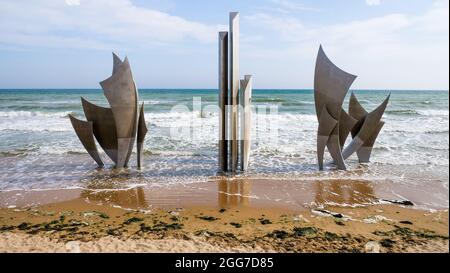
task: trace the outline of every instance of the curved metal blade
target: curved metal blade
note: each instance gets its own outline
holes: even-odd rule
[[[365,142],[375,133],[378,127],[382,117],[385,111],[390,98],[390,93],[385,101],[373,111],[366,116],[360,130],[354,137],[352,141],[344,150],[342,154],[345,160],[362,147]]]
[[[104,165],[99,155],[95,142],[93,134],[93,127],[92,122],[88,121],[84,121],[80,120],[69,114],[70,121],[79,139],[87,151],[100,167]]]
[[[319,123],[317,138],[317,152],[319,168],[321,170],[323,170],[323,164],[325,147],[326,147],[330,137],[331,132],[336,128],[338,122],[331,116],[327,110],[325,105],[324,105],[321,112],[320,116]]]
[[[134,81],[128,59],[127,57],[123,62],[117,66],[117,69],[113,75],[100,83],[106,97],[111,107],[115,121],[118,143],[118,151],[116,167],[121,168],[126,166],[130,157],[136,135],[137,123],[137,102],[138,98],[137,91]]]
[[[148,131],[146,124],[144,113],[144,103],[142,103],[140,109],[140,110],[137,133],[137,162],[138,168],[140,168],[143,154],[143,146],[145,137]]]
[[[118,144],[116,131],[116,127],[114,117],[111,108],[107,108],[98,106],[86,100],[85,98],[81,97],[82,106],[87,120],[92,122],[93,126],[93,133],[98,142],[102,148],[111,160],[117,165],[117,156]]]

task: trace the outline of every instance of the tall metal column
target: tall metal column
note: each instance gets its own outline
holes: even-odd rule
[[[219,35],[219,106],[220,110],[219,117],[219,156],[218,154],[219,169],[223,172],[228,171],[228,139],[227,135],[228,115],[227,107],[228,107],[228,64],[228,32],[220,32]]]
[[[230,170],[235,173],[238,163],[238,112],[237,114],[238,106],[239,78],[239,13],[237,12],[230,12],[230,29],[229,33],[230,45],[230,84],[232,112],[231,115],[231,149]]]
[[[246,75],[244,79],[245,80],[241,80],[240,94],[239,98],[241,107],[240,109],[241,113],[239,114],[240,118],[240,152],[239,157],[241,170],[243,171],[247,170],[249,162],[251,143],[251,131],[252,127],[251,116],[251,108],[252,86],[252,75]]]

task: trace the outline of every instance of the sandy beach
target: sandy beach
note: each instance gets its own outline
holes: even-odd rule
[[[348,171],[340,171],[329,165],[321,172],[317,165],[317,122],[313,90],[254,90],[254,106],[275,105],[280,108],[278,115],[255,114],[256,132],[248,171],[220,176],[217,157],[218,115],[207,110],[207,106],[217,105],[217,90],[139,90],[140,98],[146,105],[145,116],[150,133],[145,139],[142,166],[138,169],[136,152],[131,154],[129,168],[116,168],[107,155],[100,152],[106,166],[99,168],[85,150],[73,130],[68,115],[73,114],[83,119],[80,95],[99,105],[106,105],[102,90],[71,90],[0,90],[2,100],[0,106],[0,252],[291,252],[449,252],[448,241],[449,176],[448,171],[448,92],[436,91],[423,92],[397,91],[393,93],[390,106],[384,117],[386,124],[374,148],[371,162],[360,164],[355,155],[347,160]],[[374,109],[387,95],[385,90],[356,90],[357,95],[368,109]],[[184,112],[171,112],[173,105],[192,105],[194,97],[202,99],[203,108],[188,115]],[[171,131],[184,128],[200,129],[201,134],[187,139],[172,138]],[[259,127],[259,123],[277,124],[277,141],[271,141],[272,132],[265,127]],[[326,152],[326,163],[332,159]]]
[[[353,263],[358,260],[356,253],[440,253],[449,254],[450,167],[449,44],[449,0],[399,1],[370,0],[335,1],[268,0],[252,1],[119,0],[99,1],[71,0],[24,1],[0,0],[0,253],[243,253],[239,255],[146,255],[144,262],[127,263],[121,260],[92,261],[104,269],[104,264],[130,271],[133,264],[153,270],[162,266],[169,272],[214,271],[271,271],[289,269],[302,270],[310,262],[315,269],[324,266],[347,269],[388,268],[383,262],[370,261],[359,267]],[[392,259],[403,271],[422,262],[410,254],[412,262]],[[338,262],[315,255],[300,255],[296,253],[352,253],[338,256]],[[204,259],[200,256],[274,256],[270,258]],[[53,265],[40,259],[36,264],[22,258],[18,265]],[[164,256],[167,260],[146,256]],[[85,263],[70,264],[86,267]]]
[[[362,182],[340,181],[340,185],[358,185],[359,191],[353,190],[353,198],[348,190],[339,196],[333,194],[320,196],[313,192],[305,192],[303,198],[309,205],[300,206],[288,201],[279,203],[276,198],[268,199],[253,199],[248,190],[260,185],[259,191],[270,193],[264,183],[232,180],[202,183],[202,190],[184,185],[166,187],[100,191],[75,189],[69,190],[22,192],[17,191],[1,192],[0,199],[0,252],[208,252],[352,252],[449,252],[448,237],[449,210],[421,210],[407,203],[399,204],[390,203],[386,200],[376,203],[377,197],[373,191],[364,191],[368,184]],[[270,181],[281,188],[288,187],[288,182]],[[6,206],[13,198],[17,206]],[[291,183],[291,191],[295,198],[295,186]],[[332,183],[323,186],[329,187]]]

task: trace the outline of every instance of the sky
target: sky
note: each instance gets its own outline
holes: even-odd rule
[[[228,30],[228,12],[240,11],[241,40],[240,49],[240,67],[241,77],[250,73],[254,78],[254,89],[313,89],[314,69],[318,48],[322,44],[329,58],[342,69],[358,76],[352,88],[391,90],[402,89],[425,90],[449,90],[449,0],[213,0],[29,0],[25,1],[9,0],[0,0],[0,88],[100,88],[98,83],[110,76],[112,68],[112,51],[123,57],[128,56],[137,88],[218,88],[218,31]]]

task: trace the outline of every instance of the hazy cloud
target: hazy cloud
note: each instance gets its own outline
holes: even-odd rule
[[[318,9],[306,6],[300,3],[288,0],[271,0],[271,2],[277,6],[279,6],[277,7],[286,11],[318,11]]]
[[[317,26],[306,25],[300,20],[295,17],[283,16],[276,16],[272,14],[260,13],[245,17],[246,22],[265,33],[264,37],[266,44],[259,42],[255,44],[248,43],[243,46],[245,53],[252,61],[269,63],[273,66],[280,64],[280,68],[272,69],[275,74],[262,76],[258,81],[264,81],[263,86],[274,79],[280,80],[274,85],[283,87],[284,83],[291,85],[292,81],[307,82],[308,86],[312,86],[315,58],[319,44],[323,44],[327,52],[337,64],[350,71],[361,76],[356,82],[356,86],[370,88],[431,88],[440,86],[448,89],[449,57],[448,49],[449,31],[448,25],[449,15],[448,0],[439,0],[434,2],[429,10],[425,10],[423,14],[415,16],[403,14],[394,14],[337,24]],[[296,66],[308,66],[307,73],[298,73]],[[264,74],[260,64],[252,67],[258,71],[254,74]],[[274,47],[270,41],[281,40],[283,42]]]
[[[377,6],[381,4],[381,0],[366,0],[366,4],[370,6]]]
[[[265,6],[271,11],[255,7],[241,9],[241,72],[255,75],[255,88],[309,88],[313,86],[314,66],[318,47],[321,43],[332,60],[342,68],[360,76],[355,83],[354,88],[430,89],[448,89],[449,81],[449,4],[448,0],[429,1],[429,7],[412,13],[387,13],[374,17],[351,16],[360,20],[346,20],[342,17],[334,24],[332,18],[322,18],[333,6],[314,4],[323,9],[317,14],[306,12],[307,17],[300,11],[311,8],[301,5],[302,1],[286,0],[265,0]],[[137,76],[148,86],[187,87],[214,87],[217,83],[217,30],[227,30],[229,26],[203,23],[195,19],[172,15],[172,11],[189,16],[191,11],[176,9],[178,2],[171,0],[152,0],[146,3],[129,0],[33,0],[25,1],[2,0],[0,4],[0,46],[6,61],[2,59],[3,71],[19,74],[33,66],[33,62],[44,62],[56,54],[43,49],[51,48],[76,49],[100,49],[121,51],[143,57],[133,59]],[[54,81],[51,73],[60,73],[68,78],[64,61],[55,59],[53,72],[46,69],[41,70],[49,82]],[[213,12],[220,14],[233,5],[228,2]],[[12,52],[33,50],[30,58],[25,54],[16,55]],[[90,78],[91,72],[86,75],[86,82],[95,82],[97,77]],[[101,55],[90,51],[97,64]],[[15,61],[14,56],[24,57],[22,64]],[[363,1],[361,6],[354,11],[366,11]],[[223,15],[220,23],[226,23],[227,15]],[[210,22],[220,19],[208,18]],[[388,2],[381,3],[388,8]],[[77,64],[77,58],[71,62]],[[205,6],[205,13],[209,12]]]
[[[70,6],[79,6],[80,4],[80,0],[65,0],[66,4]]]
[[[115,44],[125,44],[129,46],[135,46],[164,45],[183,40],[190,39],[203,43],[211,43],[215,42],[217,27],[189,20],[152,9],[136,6],[129,0],[45,0],[33,0],[29,1],[0,1],[0,43],[7,45],[29,46],[91,48],[109,48]]]

